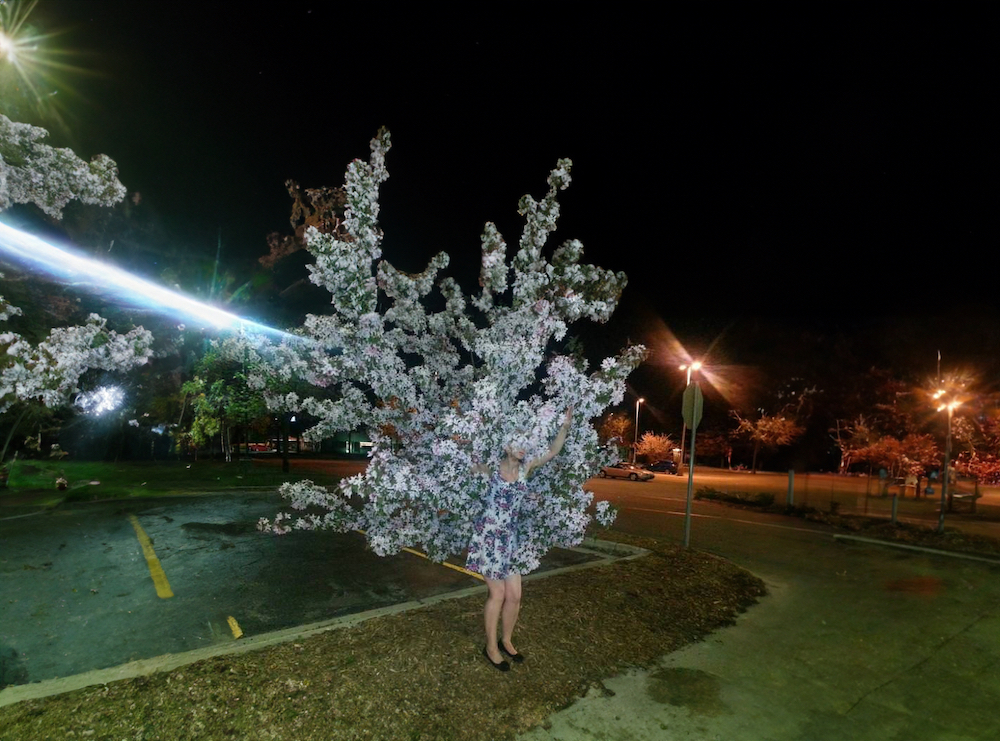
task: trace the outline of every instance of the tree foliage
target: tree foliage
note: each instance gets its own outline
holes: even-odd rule
[[[757,471],[758,454],[761,449],[774,449],[790,445],[803,433],[803,429],[793,418],[782,415],[774,415],[762,414],[756,419],[746,418],[734,410],[732,414],[737,423],[736,435],[745,437],[753,443],[753,452],[752,473]]]
[[[599,443],[603,446],[611,445],[616,447],[622,456],[626,450],[631,449],[634,438],[634,425],[629,415],[611,412],[605,415],[598,424],[597,430]]]
[[[637,456],[650,463],[658,461],[672,458],[674,448],[678,445],[675,441],[667,435],[650,432],[645,432],[639,440],[637,445],[636,452]]]
[[[927,468],[940,465],[941,459],[941,450],[934,438],[927,434],[910,433],[901,440],[889,435],[885,435],[870,441],[865,446],[854,449],[853,458],[855,462],[867,462],[872,468],[885,469],[890,479],[911,475],[922,476]]]
[[[56,219],[61,218],[63,207],[74,198],[86,204],[109,206],[121,200],[127,191],[117,178],[117,164],[104,154],[95,155],[88,163],[67,148],[56,148],[40,143],[49,134],[45,129],[12,121],[0,113],[0,211],[18,203],[33,203],[48,215]]]
[[[519,554],[521,570],[531,570],[548,547],[579,542],[588,522],[591,497],[581,486],[606,459],[590,421],[624,396],[624,379],[646,354],[644,348],[632,347],[603,361],[592,373],[579,358],[558,350],[570,323],[586,318],[603,323],[611,316],[625,283],[625,276],[580,263],[583,247],[577,240],[566,241],[547,258],[542,254],[559,214],[558,193],[570,184],[570,160],[560,160],[548,179],[549,190],[540,201],[524,195],[518,209],[526,221],[517,252],[508,264],[506,244],[496,227],[488,222],[482,235],[480,293],[468,297],[451,277],[438,277],[450,259],[442,252],[419,275],[404,274],[381,259],[382,231],[378,228],[379,188],[388,176],[384,163],[391,139],[384,129],[372,142],[369,162],[353,161],[346,174],[343,232],[325,233],[314,227],[304,232],[308,249],[315,257],[310,279],[331,292],[331,314],[308,317],[301,332],[308,340],[278,348],[269,373],[287,378],[297,375],[323,390],[336,389],[336,399],[268,394],[272,407],[307,411],[320,421],[308,434],[315,438],[366,425],[374,447],[366,473],[347,479],[335,493],[304,482],[282,489],[297,514],[282,513],[261,525],[276,532],[319,527],[365,530],[371,547],[379,554],[393,553],[405,546],[420,546],[437,559],[465,550],[485,497],[487,479],[471,472],[477,463],[496,469],[509,443],[524,448],[529,459],[545,452],[567,407],[574,407],[574,422],[561,454],[531,478],[532,503],[520,517]],[[436,285],[442,299],[437,310],[429,309],[427,299]],[[263,389],[268,381],[262,373],[251,382]]]
[[[227,462],[231,460],[234,446],[233,432],[242,433],[245,443],[250,431],[266,431],[270,422],[270,414],[262,392],[250,388],[247,382],[249,370],[255,367],[256,356],[251,354],[251,346],[240,338],[232,338],[212,346],[197,363],[193,379],[183,384],[182,389],[188,398],[192,412],[186,437],[195,448],[211,444],[214,438],[219,437],[223,454]]]
[[[108,329],[106,320],[92,313],[84,325],[54,328],[36,345],[17,332],[0,332],[0,348],[4,349],[0,363],[0,414],[7,413],[14,405],[39,403],[51,409],[63,405],[78,390],[81,376],[89,369],[120,371],[146,363],[151,354],[152,335],[140,326],[122,335]],[[111,205],[123,197],[126,191],[118,180],[115,163],[104,155],[99,155],[87,164],[68,149],[56,149],[39,143],[47,134],[44,129],[13,122],[0,113],[0,212],[15,203],[34,203],[48,215],[59,218],[66,203],[74,198],[90,204]],[[10,304],[0,295],[0,322],[22,315],[22,310]]]

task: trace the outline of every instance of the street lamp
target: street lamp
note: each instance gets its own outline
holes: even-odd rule
[[[702,368],[702,361],[694,361],[686,364],[679,365],[679,370],[686,370],[686,389],[691,383],[692,370],[696,372]],[[682,423],[681,456],[680,465],[683,466],[684,458],[684,449],[686,433],[687,428],[686,423]]]
[[[937,411],[947,410],[947,431],[943,470],[943,478],[941,490],[941,501],[938,528],[938,533],[943,533],[945,512],[949,486],[950,476],[949,468],[952,444],[952,420],[954,409],[961,405],[961,401],[952,398],[951,401],[941,403]],[[933,395],[934,400],[940,400],[946,392],[942,388]]]
[[[691,381],[691,377],[692,371],[697,371],[701,369],[702,365],[701,361],[695,361],[689,364],[683,364],[678,368],[681,370],[687,370],[686,385],[690,385]]]
[[[636,402],[635,420],[634,431],[633,452],[632,461],[633,465],[636,461],[638,433],[639,406],[646,400],[640,396]]]

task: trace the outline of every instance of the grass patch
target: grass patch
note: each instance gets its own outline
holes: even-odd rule
[[[0,491],[0,497],[16,498],[20,496],[47,492],[70,501],[82,501],[140,496],[159,496],[190,492],[203,492],[248,487],[276,487],[285,482],[310,478],[322,485],[332,485],[345,474],[337,465],[348,462],[319,460],[293,461],[290,473],[282,474],[279,459],[254,459],[249,461],[201,461],[127,462],[117,463],[61,460],[22,460],[7,463],[10,471],[7,489]],[[56,482],[61,477],[67,480],[67,491],[58,492]]]
[[[748,506],[765,509],[769,508],[774,504],[775,498],[773,494],[765,492],[729,492],[707,487],[701,487],[695,493],[694,498]]]
[[[603,680],[633,667],[650,665],[663,655],[700,639],[733,620],[765,593],[762,581],[722,559],[654,541],[609,533],[610,537],[654,550],[649,556],[526,583],[522,613],[515,638],[527,661],[503,675],[487,665],[481,654],[483,596],[450,600],[402,614],[386,616],[303,640],[250,653],[212,659],[172,671],[0,708],[0,724],[6,737],[27,741],[56,738],[133,739],[170,741],[232,739],[411,739],[415,741],[469,741],[509,739],[538,724]]]
[[[954,527],[945,527],[944,532],[939,533],[936,528],[900,521],[895,524],[883,517],[874,517],[852,514],[841,514],[838,501],[830,501],[830,511],[823,511],[807,505],[788,506],[774,503],[774,495],[762,492],[727,492],[704,487],[696,492],[695,498],[716,501],[737,506],[749,507],[829,525],[833,527],[870,538],[941,550],[988,556],[1000,557],[1000,539],[984,535],[969,533]]]
[[[1000,538],[965,532],[958,528],[946,527],[942,533],[933,528],[906,522],[893,523],[883,518],[866,517],[858,515],[845,515],[825,513],[814,510],[809,512],[804,512],[801,516],[808,520],[822,522],[852,533],[871,538],[940,550],[974,554],[1000,558]]]

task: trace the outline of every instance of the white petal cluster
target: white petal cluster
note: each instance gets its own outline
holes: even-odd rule
[[[97,155],[88,163],[67,148],[56,148],[40,143],[49,134],[45,129],[12,121],[0,113],[0,212],[17,203],[33,203],[53,218],[61,218],[62,210],[69,201],[75,199],[87,204],[100,205],[113,205],[124,197],[126,190],[118,179],[116,163],[105,155]]]
[[[605,322],[614,310],[626,281],[625,276],[580,263],[582,245],[575,240],[564,243],[547,260],[544,247],[560,213],[556,194],[570,184],[571,161],[561,159],[548,178],[549,192],[539,201],[525,195],[519,205],[526,222],[516,254],[508,263],[506,242],[492,223],[482,233],[481,293],[467,297],[452,278],[439,278],[449,256],[438,254],[421,274],[405,274],[380,259],[382,234],[377,225],[379,185],[388,177],[384,161],[391,139],[385,129],[372,141],[370,162],[354,161],[347,169],[345,184],[348,206],[344,221],[349,237],[339,239],[310,229],[306,242],[315,259],[310,279],[332,293],[330,314],[309,316],[301,332],[313,341],[274,348],[269,362],[251,377],[258,388],[267,388],[268,378],[300,378],[323,390],[311,399],[273,392],[267,396],[273,408],[302,409],[320,419],[310,435],[316,439],[365,425],[373,444],[367,472],[343,481],[334,493],[306,481],[282,487],[293,511],[259,523],[262,529],[277,533],[321,527],[364,530],[374,552],[391,555],[404,547],[420,547],[437,560],[463,551],[469,543],[473,522],[484,506],[487,479],[472,470],[477,463],[496,468],[507,444],[516,439],[533,458],[547,451],[568,406],[574,406],[574,422],[561,453],[532,476],[528,500],[519,516],[519,560],[522,571],[532,570],[549,547],[579,543],[590,520],[591,496],[581,486],[607,458],[589,422],[623,397],[625,377],[646,357],[643,347],[630,347],[592,372],[579,359],[553,351],[571,323],[582,318]],[[615,513],[602,505],[596,515],[609,525]],[[425,301],[436,286],[444,301]]]
[[[79,391],[78,382],[84,372],[92,368],[113,371],[121,371],[147,362],[152,353],[152,334],[140,326],[123,335],[106,329],[106,320],[92,313],[85,325],[54,328],[45,340],[33,345],[15,332],[0,333],[0,347],[3,351],[0,361],[0,414],[19,401],[37,401],[49,407],[57,407],[67,403],[70,397]],[[0,296],[0,316],[12,315],[11,308]]]
[[[141,326],[121,335],[106,328],[106,320],[93,313],[85,325],[52,329],[48,337],[35,346],[14,332],[0,333],[0,414],[19,401],[37,401],[49,407],[62,406],[78,391],[79,378],[90,368],[121,371],[146,363],[152,353],[152,335]],[[73,198],[92,205],[111,205],[121,200],[127,192],[118,179],[116,163],[105,155],[97,155],[88,163],[66,148],[56,148],[40,143],[48,134],[46,130],[26,124],[14,122],[0,113],[0,212],[15,203],[33,203],[53,218],[60,218],[64,206]],[[0,295],[0,322],[22,313],[20,309],[9,304]]]

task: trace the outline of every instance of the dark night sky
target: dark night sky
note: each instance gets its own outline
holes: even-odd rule
[[[216,230],[221,226],[226,259],[252,261],[266,252],[265,233],[285,229],[289,202],[282,183],[289,176],[307,187],[340,184],[347,161],[367,155],[367,142],[383,124],[394,134],[382,204],[386,257],[403,269],[418,270],[431,252],[446,250],[466,288],[474,273],[482,224],[492,219],[513,245],[521,229],[515,206],[522,193],[543,194],[546,174],[560,156],[574,159],[574,184],[562,195],[563,215],[555,239],[580,238],[591,261],[631,277],[619,314],[604,333],[615,345],[627,338],[662,345],[667,327],[694,353],[721,337],[712,352],[729,362],[753,363],[803,347],[818,354],[839,331],[861,338],[879,359],[924,358],[930,371],[936,348],[955,358],[995,356],[999,346],[995,276],[996,226],[995,66],[982,17],[941,10],[882,16],[848,6],[808,4],[808,10],[733,15],[726,5],[698,4],[655,21],[636,5],[587,14],[568,4],[556,19],[551,6],[498,4],[487,10],[393,12],[373,3],[345,12],[344,4],[291,2],[266,5],[105,0],[41,1],[34,21],[47,30],[66,29],[57,40],[90,75],[67,76],[81,95],[69,99],[70,143],[84,156],[104,151],[118,162],[122,181],[193,247],[214,255]]]

